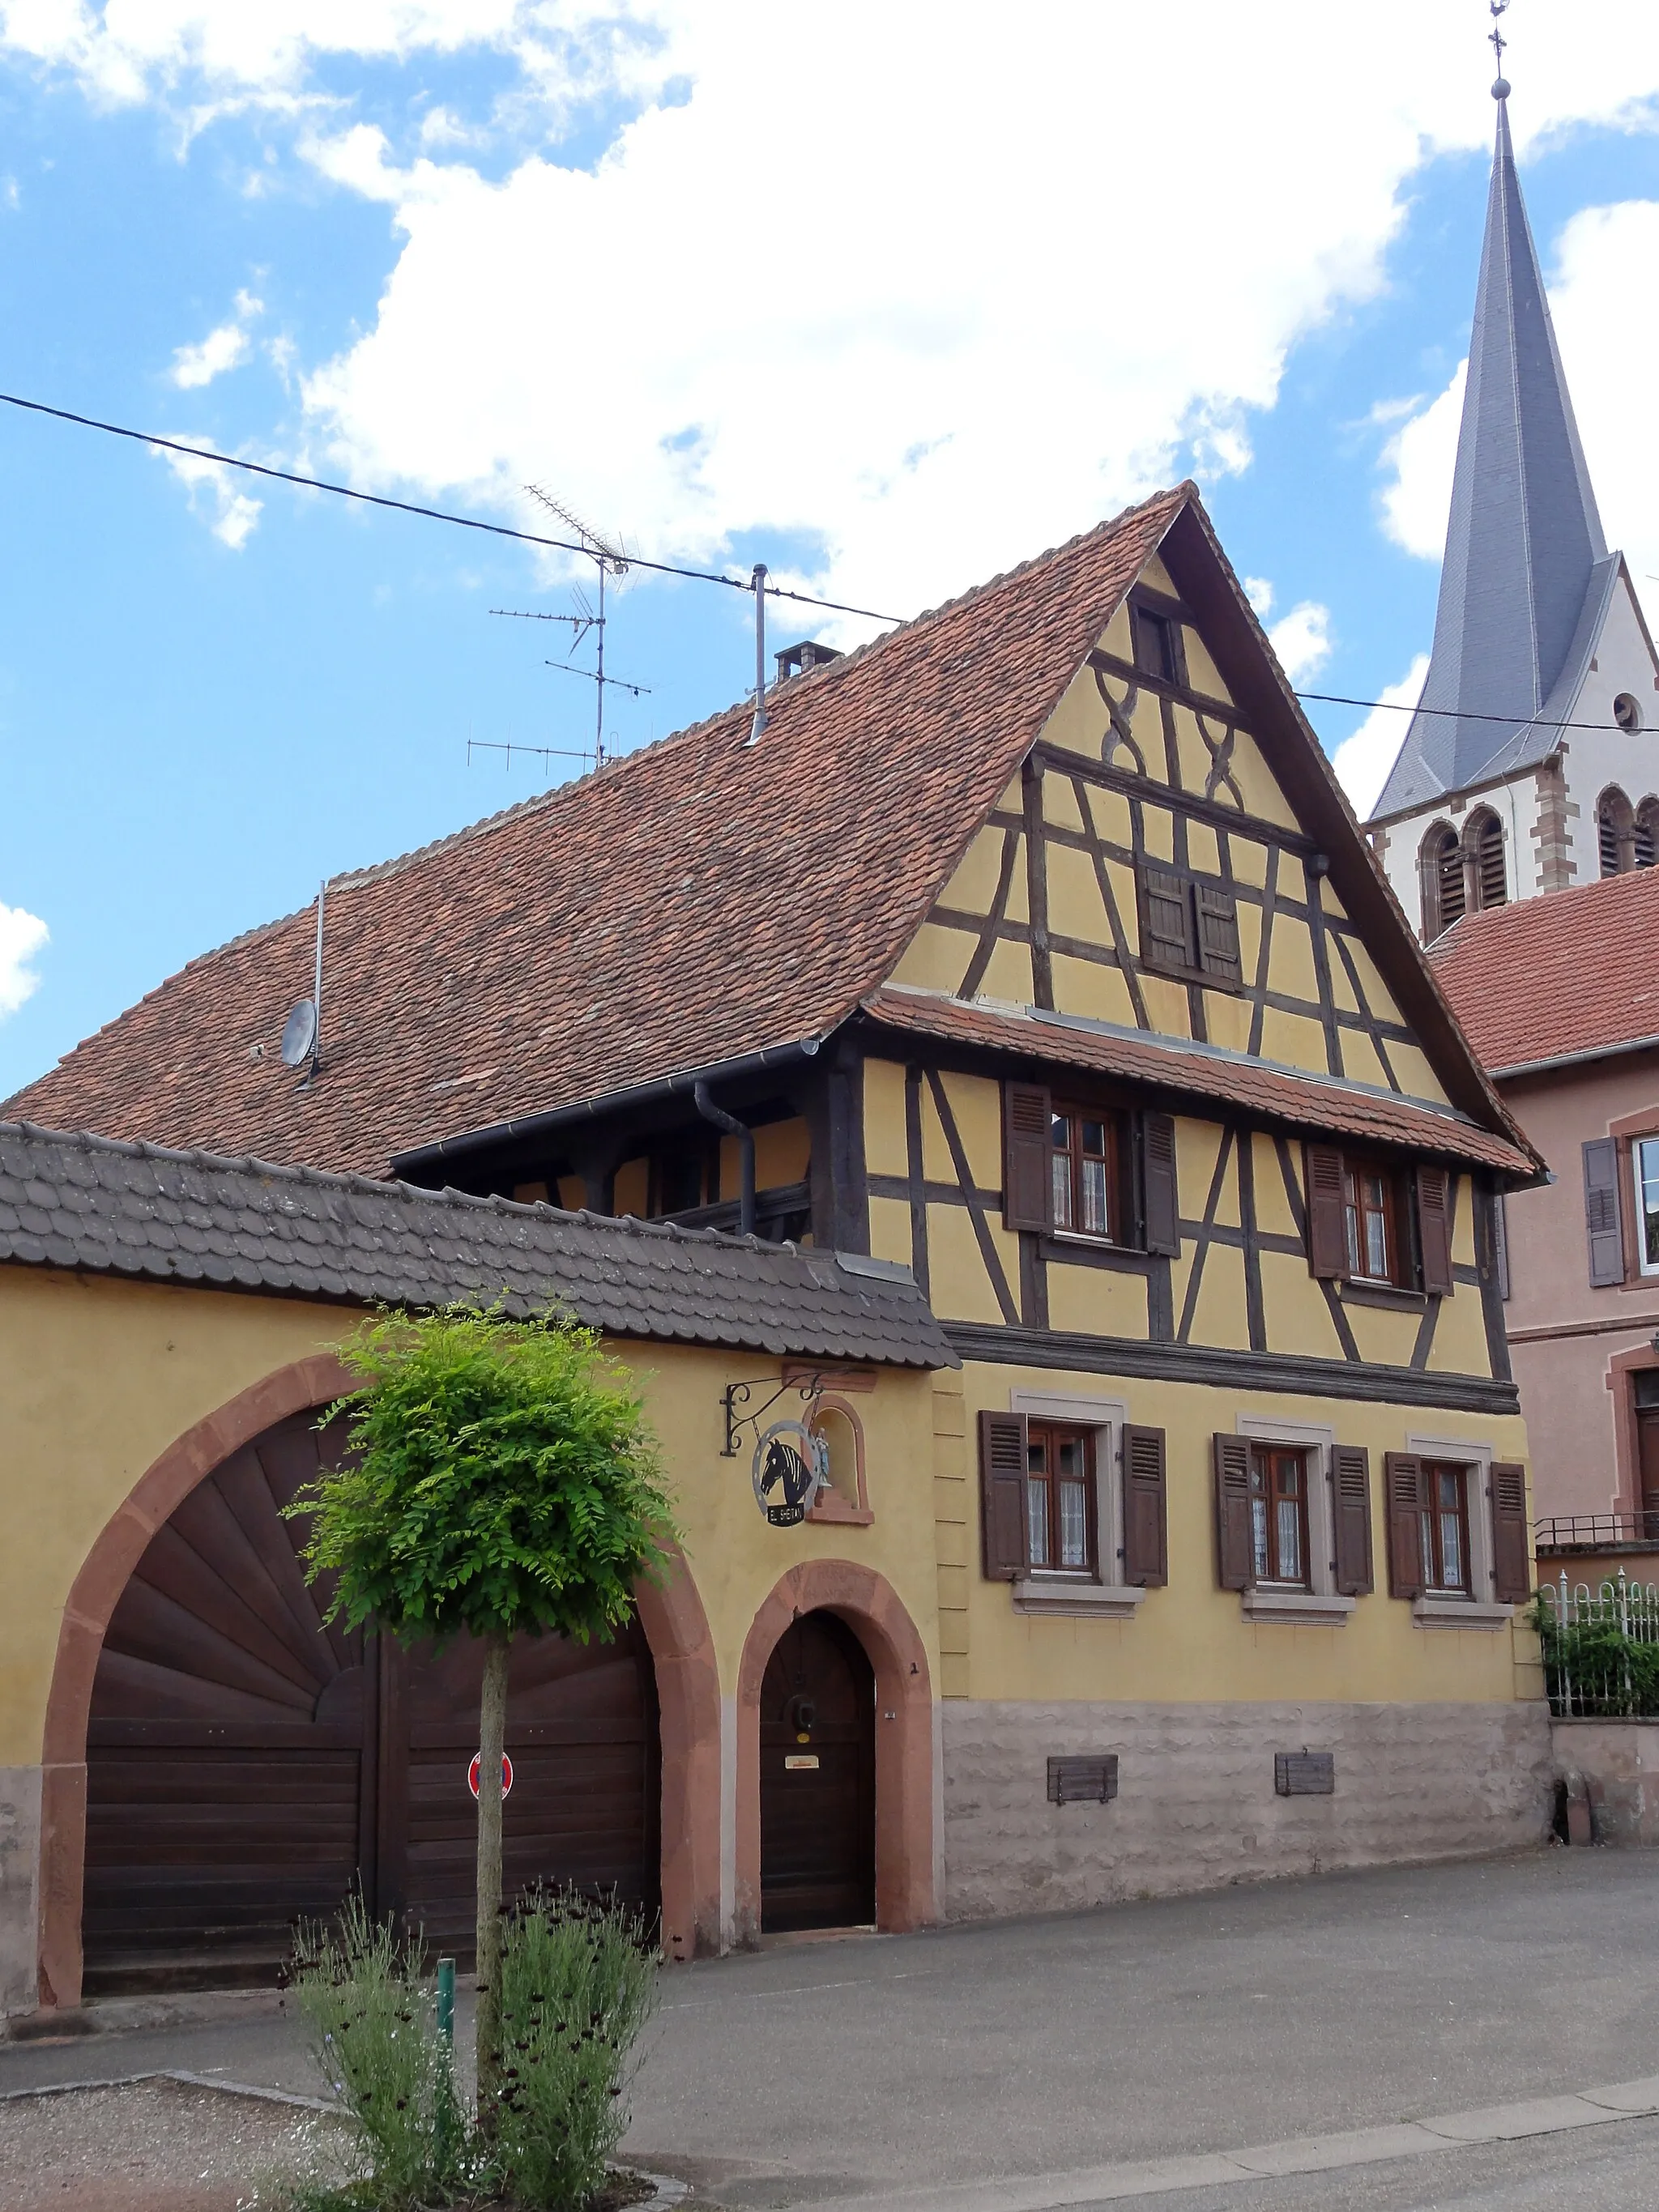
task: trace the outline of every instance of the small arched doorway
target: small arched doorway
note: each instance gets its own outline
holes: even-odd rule
[[[818,1609],[797,1617],[781,1636],[766,1664],[760,1703],[761,1925],[763,1933],[872,1924],[875,1918],[875,1677],[870,1661],[854,1632],[836,1613]]]
[[[298,1554],[306,1528],[281,1511],[343,1441],[304,1411],[267,1428],[193,1486],[150,1539],[108,1618],[94,1680],[87,1729],[87,1820],[82,1925],[87,1995],[190,1982],[270,1979],[287,1955],[295,1920],[330,1915],[356,1884],[374,1913],[395,1915],[450,1949],[471,1948],[475,1813],[465,1775],[476,1742],[481,1654],[465,1639],[436,1655],[322,1625],[328,1589],[308,1588]],[[655,1912],[659,1905],[659,1735],[653,1656],[639,1623],[611,1644],[522,1638],[513,1652],[507,1723],[515,1784],[503,1812],[507,1893],[534,1880],[574,1884]]]

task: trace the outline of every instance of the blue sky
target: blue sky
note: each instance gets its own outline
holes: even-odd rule
[[[135,33],[76,0],[0,1],[0,387],[188,440],[536,527],[520,485],[539,480],[643,553],[744,570],[756,558],[828,595],[909,613],[1059,539],[1160,481],[1198,473],[1236,566],[1269,586],[1289,660],[1316,688],[1371,698],[1407,682],[1431,625],[1454,376],[1465,351],[1492,127],[1484,8],[1403,0],[1380,56],[1309,0],[1245,11],[1200,3],[1197,38],[1124,6],[1059,7],[1011,58],[990,15],[953,9],[962,52],[849,5],[844,68],[805,13],[782,9],[760,51],[684,0],[156,0]],[[551,628],[491,619],[492,606],[568,608],[568,582],[523,549],[275,487],[186,480],[155,453],[0,408],[0,1097],[198,952],[313,896],[318,878],[436,837],[574,769],[467,750],[471,739],[580,747],[590,731],[589,688],[546,668]],[[1519,0],[1510,61],[1528,196],[1605,516],[1643,577],[1659,569],[1659,474],[1637,430],[1658,331],[1659,10]],[[727,703],[749,681],[753,641],[738,594],[633,578],[614,605],[611,667],[652,690],[610,706],[618,746],[648,740]],[[868,634],[778,615],[780,635]],[[1333,748],[1365,718],[1315,709]],[[1134,96],[1181,72],[1180,101]]]

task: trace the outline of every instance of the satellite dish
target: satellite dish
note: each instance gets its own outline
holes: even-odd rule
[[[317,1033],[317,1011],[313,999],[306,998],[298,1002],[289,1015],[283,1031],[281,1048],[281,1060],[288,1067],[297,1067],[304,1064],[312,1053]]]

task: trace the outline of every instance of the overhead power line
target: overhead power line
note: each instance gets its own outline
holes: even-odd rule
[[[510,526],[307,476],[97,418],[1,391],[0,402],[26,411],[270,480],[542,548],[594,557],[592,545],[527,532]],[[1403,705],[1399,702],[1306,691],[1294,694],[1301,701],[1540,728],[1607,732],[1618,726]],[[653,573],[718,585],[753,596],[756,580],[653,561],[629,553],[626,564]],[[901,624],[911,619],[817,597],[766,582],[762,587],[766,596],[891,624]]]
[[[1500,724],[1512,727],[1593,731],[1605,734],[1620,732],[1619,724],[1565,720],[1550,720],[1527,715],[1486,714],[1456,708],[1443,709],[1407,705],[1393,701],[1366,700],[1342,696],[1298,691],[1295,695],[1298,700],[1334,703],[1413,714]]]
[[[0,392],[0,403],[199,461],[206,461],[273,481],[540,547],[592,556],[592,546],[543,536],[447,510],[367,492],[356,488],[289,471],[81,414],[6,392]],[[648,560],[629,553],[627,564],[659,574],[720,585],[752,595],[753,580]],[[907,619],[768,584],[764,587],[769,596],[889,623],[900,623]]]

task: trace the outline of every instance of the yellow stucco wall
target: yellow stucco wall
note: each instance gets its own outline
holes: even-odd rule
[[[0,1767],[37,1762],[62,1609],[87,1553],[147,1469],[185,1431],[276,1369],[333,1347],[357,1321],[352,1310],[246,1294],[145,1285],[25,1267],[0,1267],[0,1501],[6,1540],[0,1551]],[[781,1375],[779,1362],[762,1355],[623,1341],[612,1348],[647,1379],[648,1409],[665,1451],[690,1569],[709,1620],[724,1690],[734,1691],[744,1637],[778,1577],[804,1559],[854,1559],[887,1576],[933,1656],[937,1651],[933,1502],[929,1487],[931,1380],[924,1371],[877,1370],[875,1389],[850,1396],[865,1429],[872,1527],[811,1523],[781,1531],[765,1522],[750,1488],[751,1432],[736,1460],[723,1459],[722,1391],[727,1382]],[[799,1399],[781,1401],[769,1419],[798,1417]]]
[[[1525,1459],[1526,1437],[1520,1416],[1494,1417],[1034,1368],[970,1364],[963,1373],[936,1378],[934,1404],[943,1691],[982,1699],[1243,1702],[1304,1698],[1333,1701],[1507,1701],[1540,1695],[1535,1638],[1522,1626],[1456,1631],[1419,1626],[1410,1603],[1389,1597],[1381,1489],[1383,1453],[1405,1449],[1408,1434],[1486,1447],[1498,1458]],[[1009,1585],[981,1577],[978,1479],[969,1462],[981,1411],[1007,1411],[1014,1391],[1125,1401],[1130,1420],[1166,1431],[1170,1586],[1149,1591],[1135,1619],[1123,1621],[1020,1613]],[[1366,1447],[1370,1455],[1373,1553],[1377,1585],[1340,1627],[1251,1623],[1237,1595],[1216,1587],[1212,1436],[1235,1430],[1242,1416],[1331,1426],[1338,1443]]]

